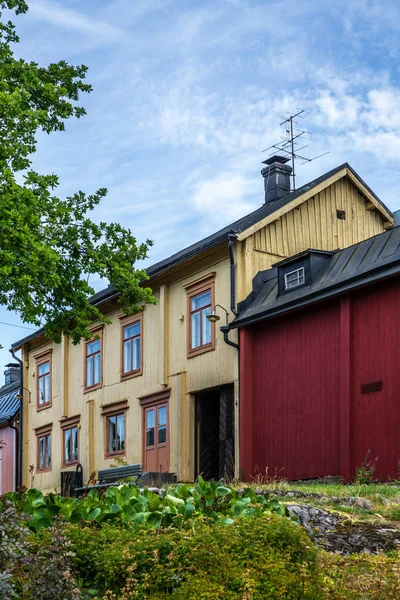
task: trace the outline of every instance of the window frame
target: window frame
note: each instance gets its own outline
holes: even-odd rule
[[[303,266],[302,266],[295,269],[286,273],[284,273],[284,279],[285,291],[291,291],[291,290],[304,285],[306,281],[305,267]],[[288,287],[288,282],[287,280],[288,276],[295,274],[293,273],[298,273],[297,283],[294,285],[289,285]],[[304,281],[300,282],[300,278],[304,279],[302,280]]]
[[[65,468],[75,465],[79,463],[80,453],[80,415],[75,416],[67,418],[62,420],[60,424],[62,431],[62,467]],[[75,428],[77,429],[78,447],[78,456],[77,460],[73,460],[69,462],[66,462],[65,457],[65,434],[67,430],[71,430]],[[71,457],[72,455],[72,436],[71,438]]]
[[[50,472],[52,469],[52,430],[53,424],[51,423],[36,429],[35,428],[36,442],[36,469],[37,473],[41,473]],[[47,450],[47,443],[49,443],[50,447],[50,462],[49,466],[41,468],[40,465],[40,439],[45,438],[45,444],[44,446],[45,450],[44,452],[46,456]],[[49,437],[49,442],[46,441]]]
[[[102,406],[102,415],[104,419],[104,458],[112,458],[116,456],[122,456],[126,455],[127,439],[127,418],[126,412],[129,408],[127,400],[116,402]],[[110,453],[108,443],[109,423],[109,419],[114,416],[117,417],[122,414],[124,418],[124,449],[111,452]]]
[[[198,311],[191,311],[191,302],[193,298],[209,291],[211,295],[211,301],[210,305],[212,311],[215,305],[215,272],[183,286],[186,290],[187,298],[187,358],[191,358],[200,354],[211,351],[215,349],[215,323],[211,323],[211,342],[199,346],[195,348],[191,348],[192,332],[192,314]],[[200,329],[202,332],[202,321],[200,324]]]
[[[35,356],[36,366],[36,407],[37,411],[41,411],[50,408],[52,405],[52,350],[48,350],[45,352]],[[39,368],[48,362],[49,364],[49,371],[48,375],[49,379],[49,401],[40,404],[39,400],[40,398],[39,383],[43,376],[39,376]]]
[[[141,312],[131,316],[120,316],[121,331],[120,335],[121,337],[121,356],[120,375],[121,381],[124,380],[139,376],[143,374],[143,312]],[[140,363],[139,368],[124,373],[124,328],[136,323],[140,323]]]
[[[89,340],[85,341],[84,348],[84,393],[87,393],[103,387],[103,332],[104,326],[102,325],[91,330],[93,337]],[[100,356],[100,378],[99,383],[94,384],[90,386],[87,386],[87,370],[88,356],[87,351],[88,345],[95,341],[100,341],[100,348],[99,352]],[[90,355],[90,356],[94,356],[93,355],[98,353],[97,352]],[[99,337],[96,339],[97,335]]]

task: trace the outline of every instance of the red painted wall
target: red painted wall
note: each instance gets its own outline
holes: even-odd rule
[[[15,431],[8,426],[6,427],[0,427],[0,441],[3,441],[2,448],[2,490],[3,494],[14,490],[14,483],[15,479],[14,470],[15,448],[14,449]]]
[[[339,304],[306,311],[270,321],[252,327],[252,352],[251,370],[241,376],[241,405],[243,414],[250,408],[246,402],[247,388],[252,385],[252,459],[247,461],[244,471],[248,477],[257,473],[273,475],[277,473],[284,478],[295,479],[316,477],[322,474],[337,474],[339,470],[339,415],[337,410],[340,383],[337,365],[339,353]],[[242,431],[241,446],[247,435],[246,431]]]
[[[342,475],[345,479],[354,476],[356,467],[361,464],[369,450],[371,459],[378,457],[376,474],[381,480],[397,477],[400,450],[400,281],[387,281],[348,296],[330,300],[310,308],[244,328],[241,332],[241,430],[240,457],[243,474],[249,479],[256,471],[273,476],[275,472],[288,479],[313,478],[325,475]],[[361,394],[361,385],[381,381],[383,390]]]

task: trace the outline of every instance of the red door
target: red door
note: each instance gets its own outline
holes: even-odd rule
[[[144,408],[144,471],[161,472],[169,472],[169,442],[168,419],[168,403],[166,402]]]

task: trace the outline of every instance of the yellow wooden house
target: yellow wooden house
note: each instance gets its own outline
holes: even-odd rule
[[[221,333],[220,326],[233,319],[236,304],[249,294],[254,275],[279,261],[309,248],[329,250],[346,247],[392,227],[392,214],[347,163],[294,191],[290,191],[290,168],[281,157],[273,157],[263,170],[265,198],[259,209],[206,238],[150,267],[147,273],[158,304],[144,306],[141,312],[131,318],[119,313],[115,291],[110,286],[90,299],[111,317],[112,324],[103,326],[93,325],[94,340],[74,346],[66,336],[59,345],[47,341],[41,330],[14,344],[13,351],[22,350],[23,372],[23,484],[47,490],[60,489],[61,474],[82,465],[84,482],[95,472],[125,460],[127,464],[143,463],[143,471],[173,473],[178,480],[192,480],[201,473],[207,478],[238,477],[238,425],[239,403],[247,400],[238,396],[238,352],[234,335]]]

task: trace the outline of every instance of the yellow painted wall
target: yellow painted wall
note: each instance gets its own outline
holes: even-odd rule
[[[227,308],[230,304],[230,271],[227,246],[204,253],[203,264],[198,256],[161,277],[155,284],[157,305],[145,305],[143,313],[143,374],[125,381],[120,380],[121,333],[117,307],[110,315],[113,323],[103,328],[103,387],[90,393],[84,393],[84,343],[74,347],[66,338],[60,346],[50,344],[34,349],[24,348],[26,386],[31,390],[31,403],[26,398],[24,480],[26,485],[33,485],[47,491],[60,487],[62,444],[61,417],[80,415],[80,457],[86,482],[91,471],[109,467],[114,459],[104,457],[104,442],[102,405],[127,399],[129,407],[126,422],[126,460],[130,463],[142,463],[142,411],[138,397],[170,388],[169,418],[170,422],[170,471],[176,473],[179,479],[188,480],[194,477],[194,398],[196,392],[234,382],[236,411],[238,411],[238,355],[235,349],[225,344],[219,326],[225,323],[225,314],[220,312],[221,318],[216,327],[216,342],[214,351],[187,358],[187,326],[186,285],[215,272],[215,302]],[[237,301],[243,300],[251,290],[252,279],[256,273],[289,256],[309,248],[334,249],[350,245],[383,231],[383,218],[374,210],[366,210],[367,201],[347,178],[342,178],[298,207],[236,244]],[[53,347],[52,362],[53,399],[51,408],[36,412],[36,369],[35,356]],[[53,422],[52,439],[52,471],[36,475],[36,428]],[[346,210],[346,220],[337,220],[336,210]],[[28,474],[28,465],[34,465],[33,475]],[[238,440],[238,414],[236,414],[236,440]],[[237,332],[229,334],[233,341],[237,340]],[[236,442],[236,458],[239,449]]]

